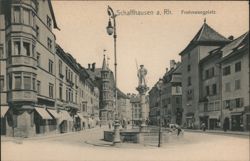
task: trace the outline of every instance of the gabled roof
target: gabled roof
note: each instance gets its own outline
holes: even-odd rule
[[[226,43],[230,42],[230,40],[226,38],[222,35],[209,26],[205,21],[204,23],[198,32],[190,42],[187,46],[179,55],[183,55],[184,54],[188,51],[195,47],[196,45],[201,44],[206,44],[210,45],[214,44],[218,45],[222,45]]]
[[[247,32],[236,39],[222,48],[221,50],[222,54],[222,60],[220,61],[223,61],[237,54],[242,53],[241,51],[248,50],[249,48],[249,31]]]
[[[222,57],[225,57],[234,51],[234,49],[241,45],[241,44],[248,35],[249,38],[249,32],[247,32],[245,33],[239,37],[223,47],[221,50],[223,53]]]

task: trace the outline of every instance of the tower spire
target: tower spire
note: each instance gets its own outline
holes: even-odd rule
[[[105,53],[103,56],[103,61],[102,70],[107,70],[107,66],[106,62]],[[106,51],[106,50],[105,49],[105,51]]]

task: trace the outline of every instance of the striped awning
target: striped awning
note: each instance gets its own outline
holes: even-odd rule
[[[60,118],[60,116],[56,111],[56,110],[51,109],[47,109],[50,114],[56,119]]]
[[[43,119],[53,119],[47,111],[43,108],[35,107],[35,109]]]
[[[7,112],[9,108],[9,106],[1,106],[1,117],[4,117]]]
[[[73,118],[71,117],[67,111],[61,110],[59,114],[60,116],[60,120],[63,120],[61,121],[65,120],[69,121],[73,121]]]

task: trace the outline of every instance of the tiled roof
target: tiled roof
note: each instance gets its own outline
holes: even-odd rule
[[[208,23],[204,23],[200,30],[199,31],[191,41],[191,42],[196,41],[207,41],[205,42],[212,41],[230,41],[222,35],[220,34],[208,25],[206,24]]]
[[[206,23],[204,23],[198,32],[190,42],[187,46],[180,54],[181,55],[183,55],[187,51],[193,48],[196,44],[209,43],[209,44],[214,43],[223,45],[224,44],[230,42],[230,40],[226,38],[222,35],[220,34],[212,28]]]
[[[221,50],[223,54],[222,57],[223,58],[229,55],[238,47],[239,47],[246,38],[249,37],[249,32],[247,32],[245,33],[239,37],[223,47]]]

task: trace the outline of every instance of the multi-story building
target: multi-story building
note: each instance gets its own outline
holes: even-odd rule
[[[200,85],[199,89],[199,115],[200,123],[205,123],[206,127],[209,129],[213,129],[220,128],[221,126],[221,112],[222,114],[221,107],[221,75],[220,63],[221,53],[217,53],[217,49],[211,51],[209,55],[202,59],[199,63],[199,81]]]
[[[224,128],[232,130],[250,130],[250,119],[249,96],[250,93],[249,88],[250,88],[249,83],[249,32],[247,32],[219,50],[218,52],[222,53],[221,63],[222,83],[222,99],[223,105],[222,110],[223,112],[221,117]]]
[[[178,62],[177,64],[174,60],[170,60],[170,70],[166,67],[166,72],[163,77],[163,83],[161,87],[157,87],[158,81],[155,85],[149,92],[149,105],[150,109],[149,116],[150,123],[153,125],[158,125],[160,117],[161,117],[162,122],[163,126],[171,123],[181,124],[182,118],[182,111],[183,113],[182,104],[182,97],[181,76],[181,64]]]
[[[170,123],[175,124],[179,124],[180,126],[182,119],[182,111],[183,113],[182,104],[182,95],[181,76],[181,64],[178,62],[177,64],[174,60],[170,60],[170,68],[169,72],[168,69],[163,77],[163,84],[161,88],[162,88],[161,97],[162,100],[158,100],[162,102],[162,106],[160,112],[161,110],[161,115],[163,122],[164,126]]]
[[[94,92],[94,84],[91,80],[86,78],[88,83],[80,81],[85,79],[80,77],[83,72],[82,68],[70,54],[64,52],[60,46],[55,44],[55,36],[51,28],[58,28],[53,11],[52,5],[50,0],[41,1],[33,0],[28,0],[22,1],[20,0],[12,1],[5,0],[0,2],[2,7],[0,17],[1,25],[0,43],[1,81],[1,134],[11,136],[19,136],[26,137],[33,136],[37,134],[52,132],[67,132],[82,125],[80,122],[86,121],[79,112],[83,102],[80,98],[79,92],[88,90],[87,85],[91,86],[90,92],[85,92],[90,94],[88,102],[96,109],[91,113],[98,113],[98,108],[99,98],[98,91]],[[85,84],[86,86],[79,85]]]
[[[132,94],[130,97],[130,102],[132,106],[132,125],[140,125],[142,120],[142,107],[141,103],[140,96],[135,94]],[[147,125],[149,122],[149,98],[147,94],[146,98],[146,102],[145,100],[146,106],[145,114]]]
[[[90,76],[91,79],[96,83],[98,88],[100,92],[99,105],[99,113],[101,124],[106,124],[113,120],[114,119],[115,111],[115,90],[114,77],[113,73],[109,68],[104,55],[103,61],[102,68],[95,68],[95,63],[92,64],[92,68],[90,63],[88,66],[88,67],[87,71]]]
[[[149,92],[149,124],[154,125],[158,125],[159,121],[159,117],[161,112],[160,113],[160,109],[161,111],[159,103],[160,96],[160,92],[157,87],[157,85],[156,87],[157,82],[151,89]]]
[[[130,102],[130,98],[128,96],[118,89],[117,94],[117,106],[118,110],[119,118],[122,118],[120,119],[127,122],[125,123],[130,123],[132,119],[132,107]]]
[[[199,114],[199,110],[200,88],[199,90],[200,85],[200,81],[199,62],[204,58],[209,55],[209,52],[223,45],[224,45],[231,41],[217,32],[213,29],[204,21],[204,23],[201,28],[185,49],[179,54],[181,57],[182,69],[182,105],[184,110],[183,115],[183,119],[184,117],[183,123],[188,127],[192,127],[196,128],[200,126]]]

